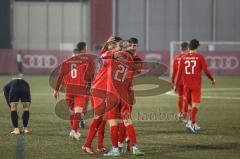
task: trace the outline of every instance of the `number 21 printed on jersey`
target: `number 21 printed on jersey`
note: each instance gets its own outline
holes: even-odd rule
[[[124,82],[124,80],[125,80],[128,69],[129,68],[127,68],[122,65],[118,65],[118,71],[117,69],[114,76],[114,80],[116,80],[120,82]]]

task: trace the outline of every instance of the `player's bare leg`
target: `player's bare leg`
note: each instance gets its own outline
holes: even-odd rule
[[[118,120],[116,119],[111,119],[109,120],[108,121],[108,122],[110,126],[110,133],[112,144],[112,148],[108,153],[104,154],[104,156],[113,157],[120,156],[120,153],[118,147],[118,126],[117,128],[118,124]]]
[[[30,102],[24,102],[22,103],[23,107],[23,112],[22,116],[23,124],[23,132],[26,133],[24,134],[29,133],[28,124],[30,114],[29,111],[30,106]]]
[[[14,127],[14,131],[11,132],[11,134],[16,134],[16,135],[20,134],[20,131],[18,125],[18,120],[17,107],[18,103],[16,102],[12,102],[10,103],[11,111],[11,120]]]
[[[132,121],[132,119],[124,119],[123,122],[124,120],[124,124],[126,128],[127,134],[128,132],[128,137],[129,137],[131,144],[132,142],[132,147],[133,155],[139,156],[143,156],[144,154],[145,153],[141,151],[138,147],[136,143],[136,135],[134,127]]]

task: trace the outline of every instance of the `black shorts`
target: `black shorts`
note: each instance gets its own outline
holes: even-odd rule
[[[23,80],[17,80],[17,81],[13,83],[10,89],[9,94],[9,98],[8,96],[9,100],[8,98],[9,103],[14,102],[20,102],[18,101],[25,102],[31,102],[30,88],[27,82]]]

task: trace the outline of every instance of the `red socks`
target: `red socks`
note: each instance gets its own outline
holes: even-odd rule
[[[131,143],[134,145],[136,144],[136,137],[135,130],[133,126],[134,125],[130,125],[126,126],[126,128],[128,135],[129,138]]]
[[[190,120],[191,120],[191,113],[192,109],[193,108],[189,107],[188,108],[187,114]]]
[[[104,147],[103,142],[104,135],[106,122],[105,120],[102,120],[101,124],[99,125],[98,132],[98,148],[103,148]]]
[[[196,117],[198,110],[196,107],[193,107],[191,113],[191,118],[192,124],[195,124],[196,120]]]
[[[184,115],[187,115],[188,113],[188,103],[187,102],[183,102]]]
[[[183,97],[178,97],[178,112],[181,113],[184,111],[182,110],[183,108]]]
[[[74,114],[71,114],[70,117],[70,127],[72,131],[73,129],[73,124]]]
[[[90,125],[87,137],[85,141],[85,145],[86,147],[90,147],[93,139],[96,133],[100,123],[101,123],[101,119],[93,119]]]
[[[80,119],[81,119],[81,113],[75,113],[73,119],[72,124],[73,122],[72,127],[72,131],[73,129],[76,133],[78,131]]]
[[[110,134],[112,141],[112,147],[118,147],[118,127],[116,126],[110,126]]]
[[[126,137],[127,137],[126,133],[126,129],[124,123],[123,122],[119,122],[118,125],[118,142],[123,143]]]

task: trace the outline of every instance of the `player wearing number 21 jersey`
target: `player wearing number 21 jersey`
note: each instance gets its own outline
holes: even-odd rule
[[[196,117],[199,107],[198,103],[199,104],[201,100],[201,95],[202,75],[202,71],[205,71],[204,72],[208,78],[212,81],[212,84],[215,84],[215,80],[208,69],[208,67],[206,61],[203,56],[197,53],[197,50],[200,45],[198,40],[194,39],[192,41],[191,39],[189,46],[190,52],[185,55],[181,59],[178,72],[177,74],[177,78],[175,82],[176,85],[178,85],[181,78],[182,77],[184,88],[184,97],[188,102],[188,103],[192,102],[192,107],[190,119],[187,124],[186,127],[190,132],[195,132],[201,128],[196,124]]]
[[[61,84],[65,86],[66,96],[66,102],[70,112],[70,117],[71,131],[69,135],[74,138],[78,140],[79,140],[80,134],[78,131],[79,126],[79,122],[83,114],[84,109],[85,111],[86,103],[88,98],[87,91],[89,86],[88,86],[92,79],[93,79],[95,70],[95,66],[93,61],[93,57],[88,54],[86,54],[86,46],[85,42],[81,42],[78,44],[78,48],[74,50],[73,55],[73,56],[69,58],[62,62],[60,66],[59,75],[54,93],[54,97],[57,99],[59,95],[58,92],[60,88]]]
[[[120,155],[118,147],[118,114],[120,113],[124,120],[125,126],[132,144],[133,144],[133,155],[144,155],[144,153],[139,150],[136,145],[136,139],[135,130],[132,124],[131,117],[131,109],[129,103],[128,96],[129,88],[132,83],[133,76],[132,72],[138,71],[139,66],[134,63],[133,56],[128,52],[123,51],[119,51],[114,53],[112,57],[109,61],[109,67],[107,75],[108,76],[107,85],[106,109],[105,119],[108,120],[110,127],[110,133],[112,144],[112,149],[107,153],[103,156],[118,156]],[[119,112],[120,106],[125,107],[124,111]],[[128,115],[124,114],[127,113]]]
[[[109,67],[109,61],[112,57],[113,53],[120,50],[122,48],[120,48],[118,43],[122,40],[120,37],[110,37],[104,46],[101,52],[101,56],[99,59],[99,63],[100,65],[98,71],[96,71],[96,73],[93,83],[92,81],[91,92],[91,100],[93,109],[94,117],[89,126],[88,134],[83,147],[82,148],[83,152],[85,152],[92,155],[95,154],[95,153],[91,145],[96,133],[98,133],[98,140],[97,153],[104,152],[106,152],[106,149],[103,144],[104,132],[106,122],[103,117],[106,111],[105,109],[106,107],[106,103],[105,103],[107,91],[107,81],[108,77],[107,75]]]

